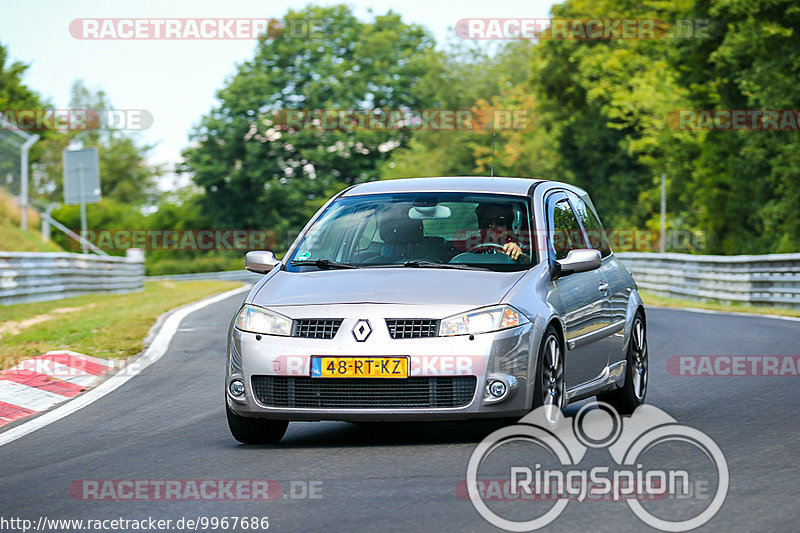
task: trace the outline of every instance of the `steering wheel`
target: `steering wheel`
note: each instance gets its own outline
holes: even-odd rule
[[[473,253],[476,253],[477,250],[486,249],[495,249],[503,253],[504,253],[503,246],[498,244],[492,243],[482,243],[484,244],[479,244],[466,251]]]

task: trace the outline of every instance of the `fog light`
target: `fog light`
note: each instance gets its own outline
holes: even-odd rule
[[[505,384],[501,381],[492,381],[489,385],[489,390],[490,394],[496,398],[499,398],[505,395],[507,389]]]
[[[236,397],[240,397],[244,394],[245,390],[244,383],[240,380],[232,380],[229,385],[229,391],[231,395]]]

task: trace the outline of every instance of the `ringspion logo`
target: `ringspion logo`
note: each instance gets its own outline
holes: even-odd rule
[[[729,477],[727,461],[719,447],[709,436],[698,430],[681,424],[660,409],[647,405],[639,406],[630,418],[624,418],[608,403],[583,405],[574,418],[565,418],[561,410],[550,406],[540,407],[524,417],[515,425],[502,428],[487,436],[475,449],[468,463],[465,484],[457,485],[455,494],[463,496],[465,485],[467,496],[481,516],[493,526],[509,531],[531,531],[541,529],[556,520],[570,502],[601,500],[623,501],[640,520],[651,527],[670,532],[688,531],[705,524],[715,516],[727,496]],[[614,466],[581,466],[581,462],[589,450],[606,448],[614,461]],[[679,454],[670,445],[682,446]],[[653,455],[658,466],[650,466]],[[664,448],[666,452],[659,456],[657,450]],[[692,493],[692,487],[704,489]]]

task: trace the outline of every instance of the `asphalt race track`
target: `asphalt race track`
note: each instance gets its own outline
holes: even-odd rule
[[[40,517],[51,519],[194,519],[201,517],[269,517],[269,531],[494,531],[469,502],[457,496],[456,486],[464,477],[471,453],[481,439],[501,426],[495,422],[403,424],[292,423],[284,440],[276,446],[241,446],[230,437],[225,418],[222,388],[226,326],[243,298],[243,293],[187,316],[164,357],[121,387],[78,412],[0,448],[0,515],[39,521]],[[649,308],[650,383],[647,400],[687,426],[703,431],[719,445],[728,462],[731,482],[726,501],[715,517],[699,530],[714,531],[796,531],[800,517],[800,377],[683,377],[669,374],[665,360],[674,355],[800,355],[800,322],[796,321]],[[70,484],[82,480],[264,479],[280,481],[282,492],[274,501],[84,501],[70,495]],[[607,531],[649,530],[622,501],[572,501],[548,529]],[[593,450],[583,461],[608,464],[606,450]],[[584,402],[568,409],[573,414]]]

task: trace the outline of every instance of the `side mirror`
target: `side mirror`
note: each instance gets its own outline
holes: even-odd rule
[[[561,260],[555,261],[560,267],[559,277],[570,274],[589,271],[599,268],[601,265],[601,254],[599,250],[591,249],[579,249],[569,251],[567,257]]]
[[[274,267],[280,263],[275,257],[272,251],[251,251],[246,254],[245,259],[245,269],[252,272],[264,274],[268,272]]]

